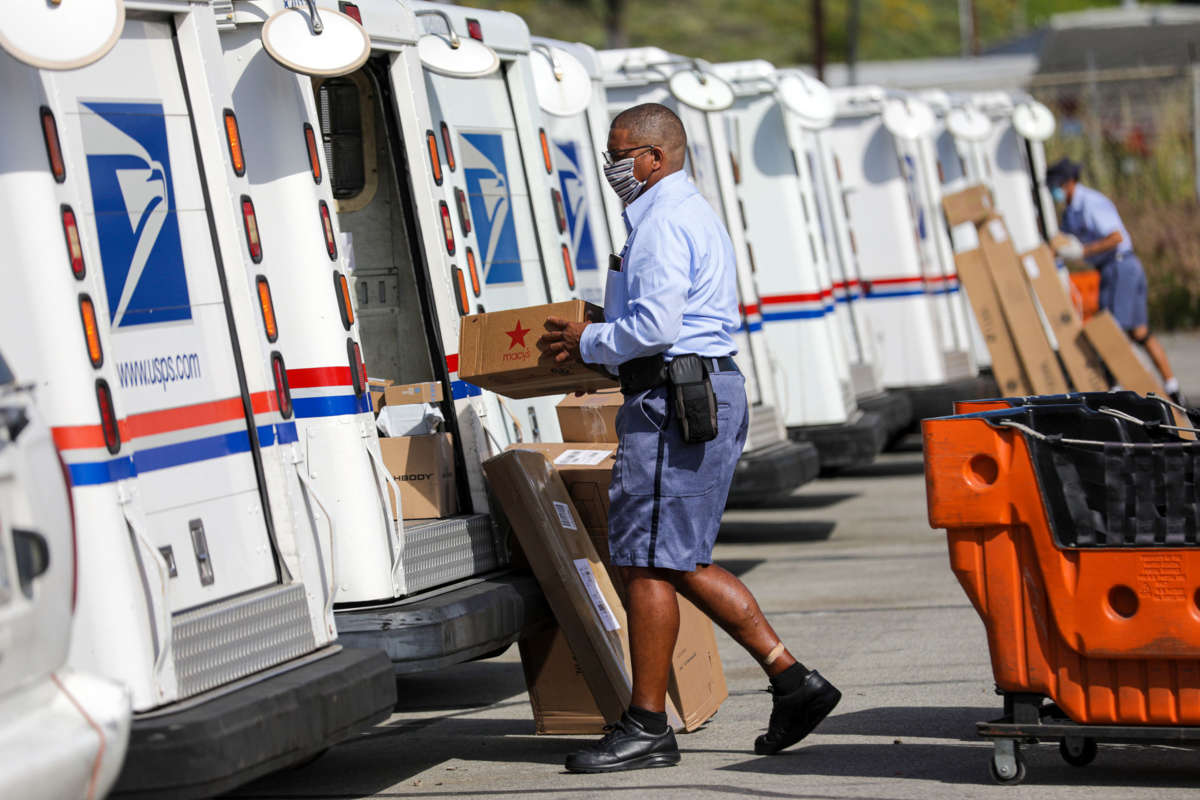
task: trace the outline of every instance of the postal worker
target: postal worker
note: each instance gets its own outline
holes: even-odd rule
[[[682,122],[668,107],[652,103],[630,107],[613,120],[607,142],[605,177],[623,202],[628,236],[621,255],[610,258],[603,323],[577,323],[553,318],[539,344],[561,361],[576,359],[609,367],[619,373],[624,400],[616,425],[619,438],[611,487],[609,520],[611,563],[620,567],[627,588],[632,684],[631,706],[600,741],[566,757],[568,771],[602,772],[678,764],[681,757],[665,712],[667,686],[679,624],[677,592],[695,604],[750,653],[768,674],[774,703],[766,732],[755,740],[755,753],[771,755],[801,740],[834,708],[842,694],[816,672],[804,668],[783,645],[747,587],[734,575],[712,562],[712,551],[734,471],[747,437],[748,409],[744,380],[732,357],[736,350],[733,335],[740,325],[733,246],[721,220],[683,171],[687,142]]]
[[[1100,271],[1099,307],[1110,312],[1129,337],[1146,351],[1163,379],[1165,389],[1175,402],[1181,401],[1179,385],[1162,346],[1150,331],[1148,321],[1146,277],[1141,262],[1134,253],[1130,237],[1113,202],[1103,194],[1080,183],[1080,165],[1064,157],[1047,169],[1046,180],[1056,204],[1063,207],[1059,229],[1068,236],[1057,248],[1058,254],[1066,260],[1085,261]]]

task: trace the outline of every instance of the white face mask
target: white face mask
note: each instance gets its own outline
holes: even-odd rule
[[[645,186],[645,181],[639,181],[634,175],[634,163],[637,157],[627,157],[604,167],[605,177],[610,186],[620,199],[627,205],[633,202],[641,193]]]

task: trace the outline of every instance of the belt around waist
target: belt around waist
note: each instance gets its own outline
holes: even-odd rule
[[[655,388],[666,383],[667,374],[666,359],[659,354],[630,360],[619,366],[619,374],[621,387],[623,394],[635,394]],[[705,355],[702,359],[711,374],[739,370],[732,356],[709,357]]]

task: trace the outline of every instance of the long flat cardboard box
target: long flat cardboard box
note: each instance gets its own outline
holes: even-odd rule
[[[679,597],[680,628],[672,658],[672,669],[668,686],[669,698],[681,717],[681,728],[694,731],[714,715],[728,695],[713,624],[700,610],[683,597]],[[623,602],[625,598],[624,587],[618,571],[609,564],[608,535],[608,498],[615,446],[601,443],[538,443],[510,445],[509,450],[528,450],[540,453],[554,465],[574,503],[597,555],[608,570],[610,581]],[[527,679],[539,733],[596,732],[603,725],[576,667],[566,663],[552,636],[522,647],[522,658],[539,664],[549,674],[529,682],[531,668],[526,666]],[[560,683],[549,687],[551,676]],[[622,643],[627,647],[623,622]],[[594,725],[580,732],[580,726]]]
[[[1049,247],[1043,244],[1021,256],[1022,264],[1058,343],[1060,356],[1076,391],[1107,391],[1109,387],[1099,357],[1083,333],[1083,326],[1059,277],[1053,253]]]
[[[616,381],[602,368],[577,361],[557,363],[552,353],[540,351],[536,343],[547,330],[546,321],[551,315],[574,322],[603,321],[603,310],[580,299],[557,303],[467,316],[461,320],[458,362],[458,379],[511,398],[516,399],[616,387]]]
[[[603,588],[615,596],[606,569],[585,533],[583,524],[558,473],[542,454],[525,450],[509,450],[484,462],[483,468],[494,497],[507,519],[567,641],[599,710],[607,723],[614,723],[629,705],[631,688],[620,632],[621,625]]]
[[[1109,311],[1103,310],[1092,316],[1083,327],[1084,332],[1121,388],[1145,395],[1152,392],[1166,396],[1164,387],[1141,362],[1134,351],[1132,343]]]
[[[1069,389],[1056,355],[1048,340],[1032,296],[1031,290],[1004,223],[999,217],[993,217],[979,227],[980,248],[992,279],[1011,335],[1033,393],[1040,395],[1067,393]]]
[[[985,264],[982,252],[978,248],[955,254],[956,268],[960,283],[964,288],[991,357],[993,373],[1002,394],[1009,397],[1030,395],[1030,387],[1007,326],[993,282]]]

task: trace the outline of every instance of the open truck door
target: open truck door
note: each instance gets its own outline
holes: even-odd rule
[[[370,42],[366,61],[339,74],[321,73],[271,52],[271,38],[263,23],[278,3],[239,4],[220,41],[247,152],[247,176],[271,213],[258,214],[265,258],[254,270],[270,278],[280,332],[290,331],[289,371],[336,377],[329,366],[357,347],[370,375],[400,384],[439,383],[445,400],[438,402],[455,445],[457,510],[439,519],[412,519],[401,505],[394,520],[384,492],[396,492],[387,464],[375,463],[381,440],[370,407],[358,396],[351,365],[336,367],[349,377],[337,387],[313,388],[311,412],[297,397],[297,428],[309,445],[310,470],[321,494],[345,521],[335,538],[340,568],[337,620],[341,640],[386,651],[396,673],[435,669],[503,649],[549,612],[531,575],[509,569],[507,547],[489,512],[480,461],[512,441],[558,437],[553,400],[508,401],[457,380],[455,364],[460,317],[473,311],[564,299],[573,289],[564,231],[557,230],[554,197],[559,175],[544,166],[535,108],[508,99],[527,92],[528,33],[513,15],[470,12],[471,26],[437,6],[419,11],[389,0],[356,3],[319,3],[316,13],[323,19],[343,11],[360,23]],[[297,231],[299,219],[312,220],[311,230]],[[545,255],[553,256],[551,277],[543,267]],[[471,37],[486,31],[498,44]]]

